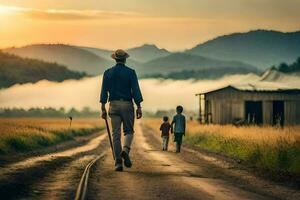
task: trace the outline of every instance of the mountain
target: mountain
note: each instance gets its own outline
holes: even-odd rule
[[[264,69],[268,68],[273,65],[277,65],[283,61],[287,62],[291,62],[295,60],[300,54],[300,31],[296,32],[289,32],[287,33],[275,31],[259,30],[242,33],[236,33],[215,38],[215,39],[202,43],[191,49],[184,52],[186,53],[224,60],[238,60],[252,65],[261,68],[259,69]]]
[[[20,83],[20,84],[29,82],[33,83],[45,79],[51,81],[55,81],[60,82],[69,79],[79,79],[85,77],[87,74],[83,73],[71,71],[64,66],[54,63],[50,63],[34,59],[24,58],[19,57],[15,55],[4,53],[0,51],[0,88],[9,87],[15,84]]]
[[[141,46],[125,50],[129,53],[131,59],[135,60],[142,63],[147,62],[151,60],[166,56],[170,54],[170,52],[165,49],[159,49],[157,46],[148,44],[145,44]]]
[[[73,46],[61,44],[38,44],[36,45],[29,45],[24,47],[18,48],[14,48],[4,49],[3,51],[23,57],[30,58],[38,59],[49,62],[54,62],[65,65],[71,70],[78,71],[82,71],[87,73],[91,75],[96,75],[101,73],[109,66],[113,64],[112,60],[105,59],[89,51]]]
[[[98,56],[106,59],[110,59],[111,57],[111,53],[112,55],[113,51],[104,49],[97,48],[91,47],[84,47],[76,46],[76,47],[90,52]]]
[[[204,70],[208,71],[211,69],[217,70],[218,69],[231,69],[238,70],[241,72],[252,72],[257,73],[258,69],[248,64],[236,61],[224,61],[215,59],[207,58],[202,56],[192,55],[184,53],[172,53],[170,55],[150,61],[144,64],[140,70],[140,73],[144,75],[155,74],[167,74],[175,72],[188,71],[199,71]]]
[[[114,63],[114,62],[111,57],[111,54],[114,52],[110,50],[100,49],[101,48],[88,47],[78,47],[80,48],[88,51],[100,57],[111,60],[112,63]],[[140,62],[135,60],[130,57],[129,58],[126,62],[129,66],[134,68],[139,66],[140,65],[142,64]]]

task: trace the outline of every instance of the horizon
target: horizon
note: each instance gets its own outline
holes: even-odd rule
[[[285,31],[270,29],[250,29],[250,30],[242,32],[234,32],[222,35],[216,36],[212,38],[202,42],[197,43],[193,46],[189,48],[175,50],[171,50],[164,47],[159,46],[158,44],[152,43],[143,43],[136,46],[134,46],[123,48],[126,50],[137,48],[148,45],[157,47],[159,49],[164,49],[170,52],[183,52],[186,50],[191,49],[197,46],[205,43],[218,38],[220,37],[227,36],[235,34],[240,34],[258,31],[274,32],[285,33],[295,33],[300,32],[300,29],[295,30],[291,31]],[[110,51],[114,51],[116,49],[112,49],[104,47],[80,45],[70,43],[52,42],[54,43],[49,42],[45,42],[43,43],[35,43],[20,45],[19,46],[15,45],[3,47],[0,46],[0,50],[3,49],[16,48],[20,48],[28,46],[39,45],[62,45],[78,47],[84,47],[93,48]]]
[[[143,0],[138,2],[131,0],[125,2],[120,0],[109,1],[99,0],[88,0],[84,2],[77,0],[63,0],[59,2],[52,0],[46,0],[39,2],[32,0],[23,1],[15,0],[0,0],[0,26],[5,28],[0,28],[0,48],[5,48],[13,46],[21,46],[40,43],[59,43],[107,49],[121,48],[126,49],[148,44],[153,44],[171,51],[180,51],[191,48],[199,44],[220,36],[238,32],[246,32],[259,29],[276,30],[283,32],[291,32],[300,29],[298,21],[300,17],[298,10],[300,3],[290,0],[283,2],[279,0],[249,1],[229,0],[225,2],[201,0],[189,0],[185,1],[175,0],[170,4],[168,0],[163,2],[156,0],[150,2]]]

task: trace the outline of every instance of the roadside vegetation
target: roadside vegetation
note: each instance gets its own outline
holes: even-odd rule
[[[287,127],[283,128],[250,126],[238,127],[231,125],[199,125],[197,122],[193,121],[187,123],[187,130],[185,139],[185,143],[191,145],[213,152],[222,154],[234,158],[247,165],[262,170],[275,178],[280,178],[286,175],[294,176],[297,180],[300,176],[300,126]],[[145,120],[145,124],[158,132],[160,120]]]
[[[57,144],[64,141],[71,140],[77,136],[83,136],[91,134],[104,129],[104,124],[98,119],[74,119],[71,125],[69,119],[48,119],[26,118],[2,118],[0,121],[0,155],[10,154],[16,152],[23,152],[35,150],[40,148],[49,146]]]

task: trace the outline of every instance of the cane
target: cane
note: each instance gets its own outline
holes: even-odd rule
[[[107,120],[105,117],[105,120],[107,131],[109,138],[111,148],[113,157],[115,161],[115,156],[113,147],[111,135],[109,125]]]

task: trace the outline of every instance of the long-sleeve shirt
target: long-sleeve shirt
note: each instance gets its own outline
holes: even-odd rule
[[[135,103],[139,106],[143,99],[140,89],[137,77],[135,70],[132,69],[121,63],[117,63],[116,65],[109,69],[104,72],[101,91],[100,98],[100,102],[105,104],[108,101],[120,100],[125,101],[132,101],[132,98],[133,99]]]
[[[186,123],[185,116],[181,114],[176,114],[173,118],[171,125],[172,129],[174,124],[174,127],[173,132],[176,133],[181,133],[185,134]]]

